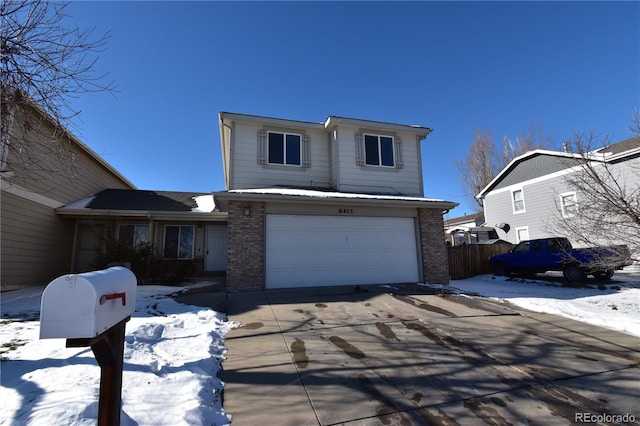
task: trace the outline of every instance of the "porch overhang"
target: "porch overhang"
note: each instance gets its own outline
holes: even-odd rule
[[[326,204],[343,204],[372,206],[425,208],[438,209],[444,212],[456,207],[458,203],[435,199],[420,197],[365,194],[288,188],[276,188],[247,189],[213,192],[215,204],[222,212],[228,211],[228,201],[244,201],[281,202]]]

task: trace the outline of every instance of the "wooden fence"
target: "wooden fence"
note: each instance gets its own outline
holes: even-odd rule
[[[489,258],[496,254],[504,253],[511,249],[513,245],[509,243],[498,243],[490,245],[472,244],[448,247],[448,256],[450,277],[452,280],[465,279],[478,275],[491,273],[489,262]]]

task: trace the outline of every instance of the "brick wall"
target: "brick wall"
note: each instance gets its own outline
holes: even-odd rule
[[[418,209],[418,213],[420,237],[420,241],[422,256],[423,278],[425,283],[449,284],[448,254],[443,235],[444,224],[442,212],[438,209]]]
[[[265,203],[255,202],[247,202],[229,201],[228,213],[228,249],[227,272],[227,289],[231,292],[264,290],[265,286]],[[246,218],[244,214],[245,207],[250,208],[250,215]]]

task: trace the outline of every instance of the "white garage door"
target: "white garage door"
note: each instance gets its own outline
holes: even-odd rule
[[[414,220],[409,218],[300,216],[296,215],[267,215],[266,228],[266,288],[304,287],[328,285],[371,284],[409,282],[418,282],[418,258]]]

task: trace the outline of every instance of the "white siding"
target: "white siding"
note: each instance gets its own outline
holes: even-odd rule
[[[420,155],[416,135],[409,133],[399,133],[402,147],[403,168],[395,168],[366,166],[362,167],[356,164],[356,134],[360,129],[349,126],[340,126],[338,132],[337,154],[338,180],[337,189],[346,192],[382,193],[393,194],[399,194],[415,196],[423,196],[422,191],[420,171]],[[383,135],[385,132],[376,132]]]
[[[294,166],[262,165],[257,163],[258,143],[258,131],[264,128],[259,123],[237,122],[233,128],[230,171],[232,175],[229,189],[239,189],[267,187],[276,185],[330,188],[329,156],[329,146],[326,131],[300,128],[310,136],[310,148],[311,168]],[[292,132],[297,129],[291,128]]]

